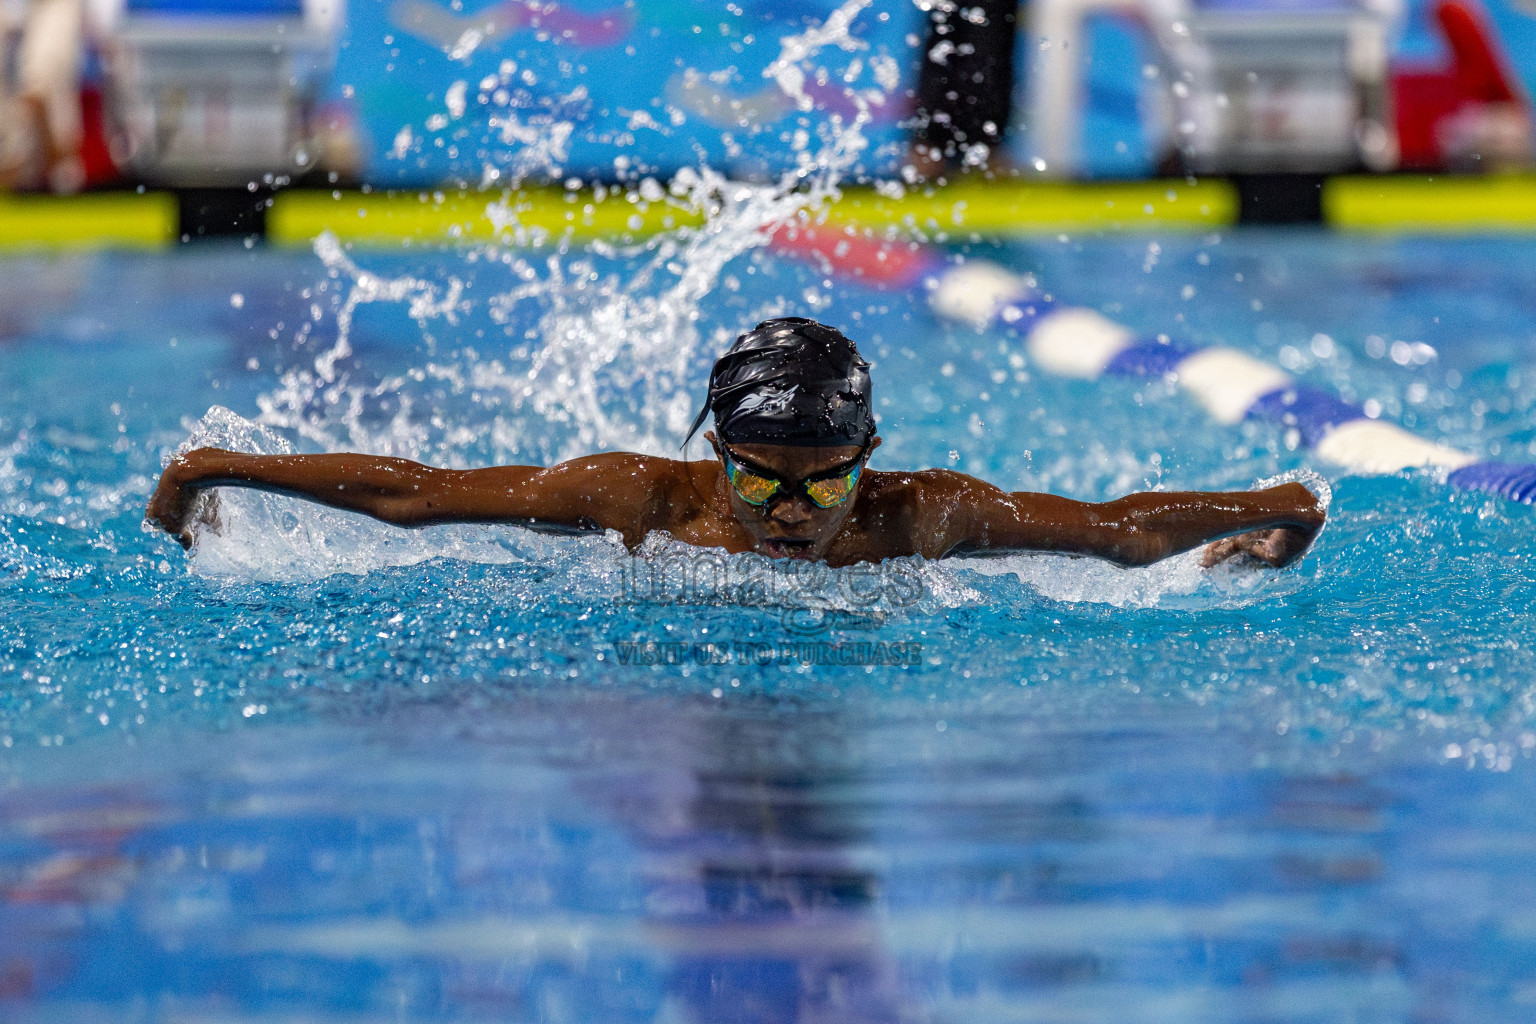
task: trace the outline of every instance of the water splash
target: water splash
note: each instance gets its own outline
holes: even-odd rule
[[[794,135],[795,167],[770,185],[732,181],[708,166],[682,169],[666,187],[649,178],[634,184],[623,198],[640,211],[661,202],[704,222],[663,234],[624,254],[643,258],[639,270],[603,273],[599,258],[617,251],[599,246],[583,254],[522,224],[510,192],[537,173],[554,174],[574,123],[551,116],[520,120],[505,93],[514,66],[481,83],[481,91],[506,107],[493,118],[517,153],[501,165],[487,167],[485,179],[507,182],[508,192],[486,206],[485,216],[511,245],[472,246],[462,258],[501,268],[515,282],[483,303],[493,320],[505,326],[533,314],[535,345],[502,358],[464,349],[404,377],[368,382],[346,371],[354,313],[361,304],[399,302],[419,325],[442,319],[450,325],[469,307],[458,275],[436,284],[411,276],[391,278],[359,266],[332,234],[321,235],[314,248],[332,277],[350,283],[350,292],[336,313],[337,340],[307,368],[292,371],[260,403],[259,423],[295,433],[325,449],[347,448],[458,464],[465,437],[491,438],[490,450],[474,453],[500,461],[553,460],[616,447],[655,454],[673,454],[689,423],[703,353],[701,302],[718,287],[724,269],[789,224],[815,221],[839,194],[839,182],[867,146],[863,130],[894,80],[890,58],[880,55],[853,63],[839,75],[853,114],[832,113],[816,139],[803,129]],[[812,60],[829,47],[855,53],[866,46],[850,30],[870,0],[849,0],[822,24],[782,39],[779,57],[763,72],[800,110],[810,111],[814,104],[805,87]],[[440,390],[475,393],[472,411],[459,423],[432,425]],[[395,412],[383,424],[363,412],[387,395]],[[733,326],[722,325],[708,334],[715,346],[725,343]],[[562,440],[549,444],[550,427]]]
[[[307,365],[288,371],[275,389],[259,398],[254,424],[217,408],[196,428],[192,442],[252,451],[285,450],[284,434],[319,448],[401,456],[449,466],[491,462],[547,463],[603,449],[674,455],[691,419],[703,365],[740,325],[706,326],[701,304],[718,288],[727,267],[790,225],[816,222],[839,195],[839,183],[868,145],[863,130],[895,79],[889,56],[859,56],[838,74],[843,103],[818,130],[793,133],[794,167],[769,184],[733,181],[708,166],[683,169],[665,185],[649,178],[629,183],[622,198],[640,212],[658,203],[700,221],[623,250],[600,244],[583,251],[523,224],[512,191],[537,174],[555,175],[574,124],[552,108],[530,118],[518,115],[511,61],[479,85],[510,153],[486,169],[484,180],[505,182],[508,190],[484,209],[500,241],[463,249],[442,261],[510,281],[478,304],[470,300],[466,273],[449,271],[438,281],[411,274],[392,276],[366,267],[330,232],[317,238],[313,246],[333,286],[335,340]],[[507,555],[500,541],[482,543],[478,534],[421,533],[404,540],[393,530],[358,525],[356,518],[259,494],[222,498],[219,538],[198,545],[198,565],[209,572],[263,572],[262,560],[276,557],[290,572],[356,571],[370,564],[402,564],[439,554],[500,560]],[[356,313],[373,304],[398,304],[423,333],[443,324],[451,335],[463,317],[480,312],[509,334],[526,323],[529,343],[499,355],[460,345],[401,374],[371,376],[352,345]],[[764,74],[799,111],[815,108],[806,81],[828,77],[812,63],[828,48],[858,54],[867,47],[851,31],[870,0],[848,0],[823,23],[786,38]],[[246,538],[275,529],[281,553]],[[455,86],[448,114],[459,117],[466,103]]]

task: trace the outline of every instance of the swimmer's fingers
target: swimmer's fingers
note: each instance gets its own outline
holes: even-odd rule
[[[208,492],[206,500],[200,502],[194,515],[191,507],[198,495],[188,501],[188,508],[169,515],[157,517],[146,513],[145,522],[172,535],[185,550],[190,550],[194,545],[197,535],[196,526],[206,525],[215,533],[220,532],[222,524],[218,514],[218,505],[215,492]]]
[[[177,538],[183,548],[190,549],[194,538],[190,523],[198,492],[194,489],[186,486],[183,477],[184,463],[180,458],[172,462],[163,473],[145,509],[145,522]]]
[[[1243,541],[1251,535],[1244,535],[1224,538],[1214,542],[1207,546],[1203,554],[1201,562],[1202,568],[1211,568],[1244,552]]]
[[[1289,564],[1307,550],[1317,533],[1316,529],[1307,530],[1290,527],[1284,527],[1269,531],[1267,536],[1257,545],[1258,549],[1250,552],[1273,567],[1279,568]]]
[[[1202,567],[1209,568],[1235,557],[1247,555],[1275,568],[1283,567],[1293,561],[1307,549],[1317,531],[1284,527],[1268,530],[1254,531],[1218,540],[1207,547],[1202,558]]]
[[[217,534],[222,533],[223,527],[219,494],[218,490],[208,490],[201,495],[201,499],[197,507],[195,517],[195,523],[206,527],[213,533]],[[185,532],[190,537],[192,532],[189,527]]]
[[[187,502],[179,486],[173,482],[168,484],[168,472],[160,482],[146,507],[144,519],[147,524],[178,537],[185,548],[191,545],[185,527],[185,520],[189,510]]]
[[[176,538],[183,548],[188,550],[193,546],[194,534],[191,525],[186,522],[185,516],[179,516],[174,513],[168,514],[157,514],[152,510],[146,513],[145,522],[151,526],[169,534]]]

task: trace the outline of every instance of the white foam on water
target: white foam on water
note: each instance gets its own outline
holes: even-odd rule
[[[1203,546],[1143,567],[1124,568],[1096,559],[1056,554],[1035,553],[951,559],[955,566],[992,578],[1011,574],[1042,596],[1060,602],[1105,604],[1120,607],[1241,607],[1293,592],[1305,584],[1298,567],[1278,572],[1241,557],[1207,569],[1201,567]],[[1254,490],[1300,481],[1317,495],[1325,514],[1332,502],[1332,489],[1324,477],[1304,468],[1254,482]],[[1319,531],[1313,545],[1321,539],[1323,531]]]
[[[956,565],[985,576],[1012,575],[1044,597],[1061,602],[1090,602],[1125,607],[1155,607],[1165,596],[1194,594],[1207,580],[1200,566],[1200,555],[1198,549],[1145,567],[1128,569],[1095,559],[1043,553],[1025,553],[996,557],[964,557],[955,559]]]
[[[641,544],[626,567],[626,593],[637,600],[694,605],[732,605],[872,617],[881,620],[915,611],[929,611],[981,603],[986,599],[949,565],[912,556],[837,568],[818,561],[776,560],[754,553],[727,555],[718,550],[700,549],[658,532]]]

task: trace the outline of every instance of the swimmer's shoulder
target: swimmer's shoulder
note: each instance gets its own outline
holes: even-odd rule
[[[867,471],[862,477],[854,511],[842,530],[842,550],[838,552],[833,564],[845,564],[856,561],[878,561],[886,558],[916,555],[934,555],[939,553],[927,538],[931,532],[928,527],[924,496],[932,482],[928,471]]]
[[[948,513],[978,481],[954,471],[939,469],[926,469],[914,471],[874,471],[867,475],[860,494],[860,518],[873,529],[892,529],[921,532],[931,529],[934,520],[946,518]]]
[[[915,506],[956,499],[982,488],[991,486],[975,478],[952,470],[934,468],[914,471],[871,471],[866,478],[866,492],[875,502],[899,505],[911,504]]]
[[[949,469],[926,469],[917,471],[870,473],[869,490],[861,493],[860,521],[871,537],[900,553],[919,553],[929,557],[940,557],[964,541],[973,525],[975,514],[992,498],[1001,497],[1003,493],[993,486],[974,477]]]

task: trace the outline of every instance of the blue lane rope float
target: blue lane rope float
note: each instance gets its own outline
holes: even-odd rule
[[[1040,291],[1032,280],[988,261],[973,260],[957,265],[939,265],[936,258],[932,268],[931,307],[944,319],[1012,333],[1021,339],[1034,364],[1044,371],[1064,377],[1093,380],[1106,376],[1157,377],[1170,376],[1217,421],[1228,426],[1253,418],[1295,430],[1300,444],[1327,462],[1358,475],[1384,475],[1417,468],[1445,471],[1452,488],[1490,493],[1528,504],[1536,503],[1536,465],[1481,461],[1475,455],[1424,439],[1399,426],[1368,417],[1362,409],[1325,390],[1298,382],[1282,369],[1226,346],[1202,347],[1167,338],[1148,339],[1090,309],[1062,305]]]

